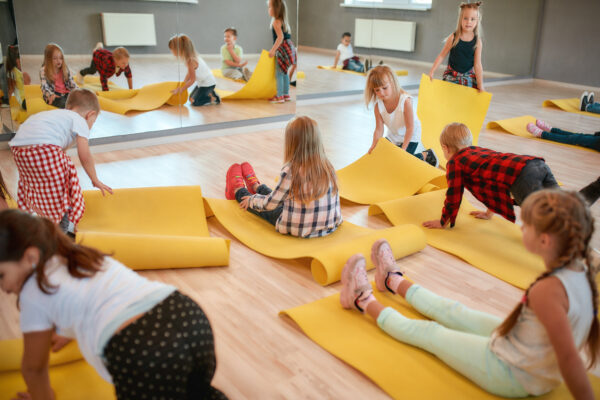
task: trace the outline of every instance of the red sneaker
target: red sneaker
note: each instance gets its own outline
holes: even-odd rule
[[[245,184],[247,188],[252,195],[256,193],[253,188],[255,184],[261,184],[257,178],[252,166],[247,162],[241,163],[241,168],[242,174]]]
[[[285,98],[284,100],[283,96],[279,97],[278,96],[274,96],[268,100],[270,103],[277,104],[285,103]]]
[[[240,164],[235,163],[230,166],[227,172],[226,179],[226,184],[225,195],[226,199],[231,200],[235,200],[235,193],[236,189],[244,187],[244,181],[242,177],[242,172]]]

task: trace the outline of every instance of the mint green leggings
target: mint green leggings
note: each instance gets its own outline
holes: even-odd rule
[[[409,319],[390,307],[385,308],[380,314],[377,320],[378,326],[389,335],[402,342],[418,347],[435,355],[445,363],[490,393],[505,397],[524,397],[529,395],[513,375],[508,365],[497,357],[490,349],[491,334],[502,321],[498,317],[482,312],[470,309],[458,302],[441,297],[417,285],[413,285],[407,292],[406,299],[416,310],[435,321]]]

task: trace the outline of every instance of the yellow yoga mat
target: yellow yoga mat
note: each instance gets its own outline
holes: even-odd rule
[[[338,65],[338,66],[334,68],[333,66],[317,66],[318,69],[330,70],[331,71],[341,72],[353,74],[358,75],[365,76],[368,74],[364,72],[359,72],[348,70],[343,69],[343,65]],[[408,75],[408,71],[404,70],[395,70],[394,73],[398,76],[404,76]]]
[[[253,73],[249,81],[239,90],[235,92],[222,90],[216,90],[222,100],[266,99],[269,99],[276,95],[277,90],[275,76],[275,58],[271,58],[268,51],[262,50],[261,56]]]
[[[132,269],[151,269],[217,266],[227,265],[229,260],[229,240],[209,236],[200,186],[182,186],[130,189],[115,189],[113,195],[102,196],[98,190],[84,192],[86,208],[84,215],[78,226],[77,241],[110,254]]]
[[[351,164],[337,171],[340,196],[356,203],[365,204],[372,204],[413,195],[422,188],[430,183],[439,187],[447,187],[445,175],[443,171],[430,165],[399,148],[386,139],[382,137],[371,154],[366,154]]]
[[[478,144],[478,137],[481,129],[491,100],[492,94],[488,92],[481,93],[475,89],[452,83],[439,80],[430,80],[429,76],[423,74],[421,79],[418,98],[417,113],[422,126],[422,142],[426,148],[433,148],[440,161],[440,165],[445,166],[446,163],[439,140],[440,135],[443,129],[447,124],[455,122],[463,123],[468,126],[473,136],[473,145]]]
[[[235,79],[227,77],[224,76],[221,69],[212,69],[211,71],[214,77],[217,78],[227,79],[232,81],[241,83],[245,83],[246,81],[242,79]]]
[[[305,72],[301,71],[297,71],[296,74],[296,79],[304,79],[306,77]]]
[[[440,219],[446,191],[434,191],[402,199],[379,203],[370,207],[369,214],[374,215],[383,212],[393,225],[416,224],[425,234],[429,245],[459,257],[479,269],[522,289],[527,288],[545,269],[542,259],[526,250],[522,242],[520,227],[495,214],[491,220],[482,220],[468,214],[475,209],[464,196],[454,228],[436,229],[429,229],[421,226],[423,221]]]
[[[311,258],[311,271],[314,279],[321,285],[326,285],[339,281],[344,264],[350,256],[358,252],[369,254],[372,243],[381,238],[385,238],[389,241],[397,259],[421,250],[425,245],[425,237],[416,226],[407,225],[379,230],[369,229],[355,225],[347,221],[343,222],[333,233],[324,237],[304,239],[278,233],[274,226],[257,216],[240,208],[238,203],[234,200],[229,200],[206,198],[207,206],[223,226],[234,236],[248,247],[266,256],[283,259]],[[367,262],[367,269],[374,268],[369,258]]]
[[[72,342],[56,353],[50,353],[49,367],[50,382],[57,400],[75,400],[84,399],[97,400],[114,399],[115,395],[113,386],[101,378],[97,373],[82,357],[76,343]],[[13,398],[18,392],[26,392],[26,385],[22,377],[20,370],[23,347],[22,339],[0,341],[0,353],[2,357],[0,361],[0,400],[8,400]]]
[[[382,331],[371,318],[356,311],[343,309],[339,302],[339,293],[308,304],[280,312],[280,315],[286,315],[296,322],[306,335],[330,353],[363,373],[390,396],[397,399],[457,399],[489,400],[500,398],[485,391],[429,353],[415,347],[399,342]],[[385,306],[392,307],[410,319],[425,319],[405,301],[398,296],[379,292],[374,288],[375,297]],[[570,398],[567,387],[563,384],[552,392],[536,398],[542,400],[556,400]],[[600,396],[600,378],[590,375],[590,379],[596,396]]]
[[[97,93],[101,109],[120,114],[124,114],[130,111],[147,111],[156,109],[165,104],[174,105],[186,104],[188,97],[187,90],[174,96],[171,92],[181,84],[178,82],[161,82],[147,85],[139,89],[109,91],[105,92],[101,91]]]
[[[593,113],[580,110],[580,98],[568,98],[566,99],[556,99],[544,100],[543,105],[545,107],[553,107],[558,108],[564,111],[590,116],[596,117],[600,118],[600,114]]]
[[[11,118],[17,122],[22,123],[30,116],[39,112],[56,109],[56,107],[47,104],[43,98],[41,88],[39,85],[24,85],[26,105],[27,105],[27,110],[22,110],[20,105],[16,101],[16,99],[9,100],[11,107]]]
[[[88,89],[96,93],[102,91],[102,87],[99,76],[87,75],[83,77],[83,85],[78,85],[79,87]],[[108,82],[109,91],[118,90],[128,90],[120,86],[111,81]]]
[[[561,143],[540,138],[537,138],[527,131],[526,127],[528,123],[532,123],[535,125],[536,121],[535,117],[528,115],[518,117],[488,122],[487,128],[499,130],[518,136],[526,138],[570,147],[574,148],[583,149],[590,151],[595,151],[595,150],[579,146]]]

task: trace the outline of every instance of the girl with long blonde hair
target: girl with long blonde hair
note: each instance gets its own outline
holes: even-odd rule
[[[391,308],[386,308],[374,298],[366,272],[364,256],[357,254],[349,259],[342,273],[341,305],[345,308],[355,308],[370,315],[382,330],[399,341],[418,347],[429,352],[488,392],[502,397],[521,397],[546,394],[564,381],[575,399],[593,399],[594,395],[585,370],[594,366],[599,348],[598,309],[598,293],[591,256],[590,240],[593,233],[593,218],[580,194],[554,189],[546,189],[531,194],[522,204],[523,242],[527,250],[540,256],[545,264],[546,270],[529,286],[519,304],[504,322],[496,316],[468,308],[458,302],[441,297],[424,288],[405,279],[396,262],[389,244],[384,240],[376,241],[370,254],[376,267],[375,282],[378,290],[400,295],[417,310],[432,321],[410,320]],[[587,349],[587,367],[578,354]]]
[[[190,103],[194,106],[198,106],[214,104],[220,104],[220,98],[215,91],[216,81],[211,70],[206,63],[196,52],[192,40],[186,34],[178,34],[169,39],[168,46],[174,56],[183,61],[187,69],[187,73],[181,85],[172,91],[173,94],[177,94],[186,90],[196,82],[196,86],[189,97]]]
[[[283,103],[291,100],[289,93],[290,77],[295,69],[297,61],[297,56],[295,47],[291,39],[291,31],[287,15],[287,7],[284,0],[268,0],[268,11],[271,21],[270,25],[273,37],[273,45],[269,52],[269,57],[275,57],[276,61],[276,75],[277,95],[270,99],[270,103]]]
[[[50,43],[45,47],[43,64],[40,70],[40,84],[44,100],[48,104],[63,109],[65,108],[67,98],[69,93],[77,87],[72,75],[64,60],[64,54],[62,49],[58,44]]]
[[[300,237],[313,237],[324,236],[333,232],[340,224],[342,220],[336,174],[334,169],[326,156],[317,122],[307,116],[301,116],[292,120],[286,127],[284,145],[284,165],[281,171],[279,182],[274,190],[259,182],[250,163],[234,164],[227,170],[226,189],[226,199],[237,199],[241,207],[263,218],[275,226],[278,232]]]
[[[445,43],[441,51],[435,60],[429,73],[430,79],[434,79],[432,75],[449,52],[448,66],[443,75],[443,80],[478,89],[480,91],[484,91],[483,76],[483,70],[481,61],[482,45],[481,7],[482,1],[471,3],[460,3],[459,8],[457,26],[456,30],[445,39]]]

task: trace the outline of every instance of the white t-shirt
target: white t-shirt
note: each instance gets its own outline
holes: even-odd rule
[[[198,55],[198,67],[196,70],[196,77],[197,85],[201,87],[208,87],[214,85],[216,85],[216,81],[213,75],[211,70],[203,59]]]
[[[379,112],[386,127],[386,135],[395,145],[400,145],[404,142],[404,138],[406,131],[406,126],[404,116],[404,105],[407,99],[412,98],[407,94],[405,93],[400,95],[397,108],[392,113],[388,113],[382,100],[378,99],[377,102]],[[417,142],[418,144],[415,153],[424,151],[425,149],[421,142],[421,125],[416,112],[416,107],[413,102],[413,133],[410,142]]]
[[[47,144],[59,146],[64,149],[69,148],[78,136],[89,138],[90,131],[86,121],[83,117],[74,111],[63,109],[47,111],[37,113],[31,116],[19,127],[14,138],[9,142],[9,146],[26,146]]]
[[[354,57],[352,45],[350,43],[347,47],[341,43],[340,43],[337,48],[337,51],[341,52],[340,53],[340,59],[342,62],[347,59]]]
[[[163,283],[151,281],[141,276],[110,257],[105,257],[102,270],[88,278],[79,279],[71,276],[59,257],[55,256],[47,261],[46,270],[49,283],[58,286],[50,296],[41,291],[33,275],[24,284],[19,298],[20,314],[20,326],[23,333],[48,330],[55,327],[60,335],[76,339],[83,356],[106,381],[113,382],[101,359],[104,346],[116,331],[125,321],[150,309],[170,295],[176,288]]]

